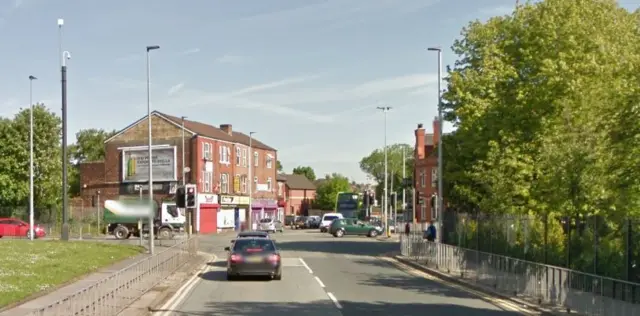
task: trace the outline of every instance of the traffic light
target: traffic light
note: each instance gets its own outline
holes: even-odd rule
[[[437,197],[434,193],[434,195],[432,195],[430,201],[431,209],[434,210],[435,210],[437,201]]]
[[[196,186],[193,184],[189,184],[185,186],[186,192],[186,203],[185,207],[188,208],[195,208],[196,206]]]
[[[185,201],[186,195],[185,188],[183,187],[178,187],[176,193],[176,207],[179,208],[184,208],[185,206]]]

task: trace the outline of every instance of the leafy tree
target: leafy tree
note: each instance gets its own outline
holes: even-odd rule
[[[406,144],[394,144],[387,147],[387,165],[389,186],[393,182],[394,192],[401,192],[402,188],[403,162],[403,152],[406,160],[406,177],[412,177],[414,166],[414,151],[413,146]],[[360,159],[360,169],[380,184],[376,189],[377,196],[382,196],[382,191],[384,187],[384,148],[373,150],[368,156]]]
[[[99,129],[85,129],[76,133],[76,143],[69,147],[71,168],[69,168],[69,179],[70,187],[69,194],[72,196],[77,196],[80,192],[80,179],[79,166],[81,162],[98,161],[105,159],[105,152],[104,141],[114,135],[117,131],[114,130],[109,132]]]
[[[281,162],[279,161],[281,160],[277,160],[276,164],[277,166],[277,170],[278,172],[282,172],[283,171],[283,167]]]
[[[314,170],[309,166],[299,166],[295,168],[294,168],[292,172],[294,174],[303,175],[308,179],[311,181],[315,181],[316,180],[316,176]]]
[[[493,18],[485,23],[473,21],[462,32],[462,39],[455,41],[452,49],[460,58],[449,71],[447,90],[444,95],[446,116],[457,128],[456,132],[444,138],[445,198],[452,208],[467,212],[478,210],[490,214],[509,214],[526,216],[538,220],[549,217],[550,232],[558,232],[561,216],[598,216],[605,224],[597,231],[600,237],[599,250],[604,254],[625,253],[621,235],[624,230],[623,219],[628,216],[640,216],[640,133],[639,90],[635,88],[640,80],[640,74],[633,70],[640,67],[640,35],[637,31],[638,14],[621,9],[615,1],[585,0],[581,1],[547,0],[518,6],[512,15]],[[593,270],[592,243],[588,233],[572,234],[570,249],[574,249],[570,268]],[[604,273],[616,277],[622,276],[621,264],[609,262]],[[527,234],[537,236],[542,225],[533,225]],[[567,262],[564,258],[549,258],[553,262]],[[540,242],[541,238],[529,238],[527,243]],[[565,246],[554,237],[554,247]]]
[[[315,207],[319,208],[323,210],[331,210],[335,209],[335,205],[338,192],[348,192],[351,188],[350,183],[348,178],[334,172],[331,176],[327,175],[322,183],[317,187],[316,192]]]

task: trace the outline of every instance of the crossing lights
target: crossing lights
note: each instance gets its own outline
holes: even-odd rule
[[[178,187],[176,193],[176,207],[179,208],[185,208],[185,206],[186,192],[184,187]]]
[[[188,208],[195,208],[196,206],[196,186],[193,184],[187,184],[185,187],[185,201],[186,199],[185,207]]]

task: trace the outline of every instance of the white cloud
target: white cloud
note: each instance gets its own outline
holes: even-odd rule
[[[175,94],[182,90],[184,87],[184,83],[179,83],[171,87],[170,88],[167,93],[170,96]]]
[[[232,55],[225,55],[216,59],[217,64],[218,63],[225,64],[238,64],[247,62],[250,59],[244,56]]]
[[[514,6],[510,6],[500,5],[502,6],[491,7],[485,8],[480,10],[480,13],[485,15],[492,16],[499,16],[508,15],[514,12]]]
[[[200,49],[198,48],[193,48],[186,50],[179,53],[179,54],[184,55],[188,55],[195,54],[200,52]]]
[[[358,96],[364,97],[376,94],[380,94],[397,91],[421,87],[436,83],[438,79],[437,74],[413,74],[409,75],[405,75],[397,77],[380,79],[364,83],[354,88],[351,92]]]

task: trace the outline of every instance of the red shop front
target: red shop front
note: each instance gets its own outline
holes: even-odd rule
[[[218,195],[214,194],[207,194],[199,193],[198,197],[197,220],[196,231],[202,234],[211,234],[217,232],[217,219],[218,213],[220,206],[218,199]]]

